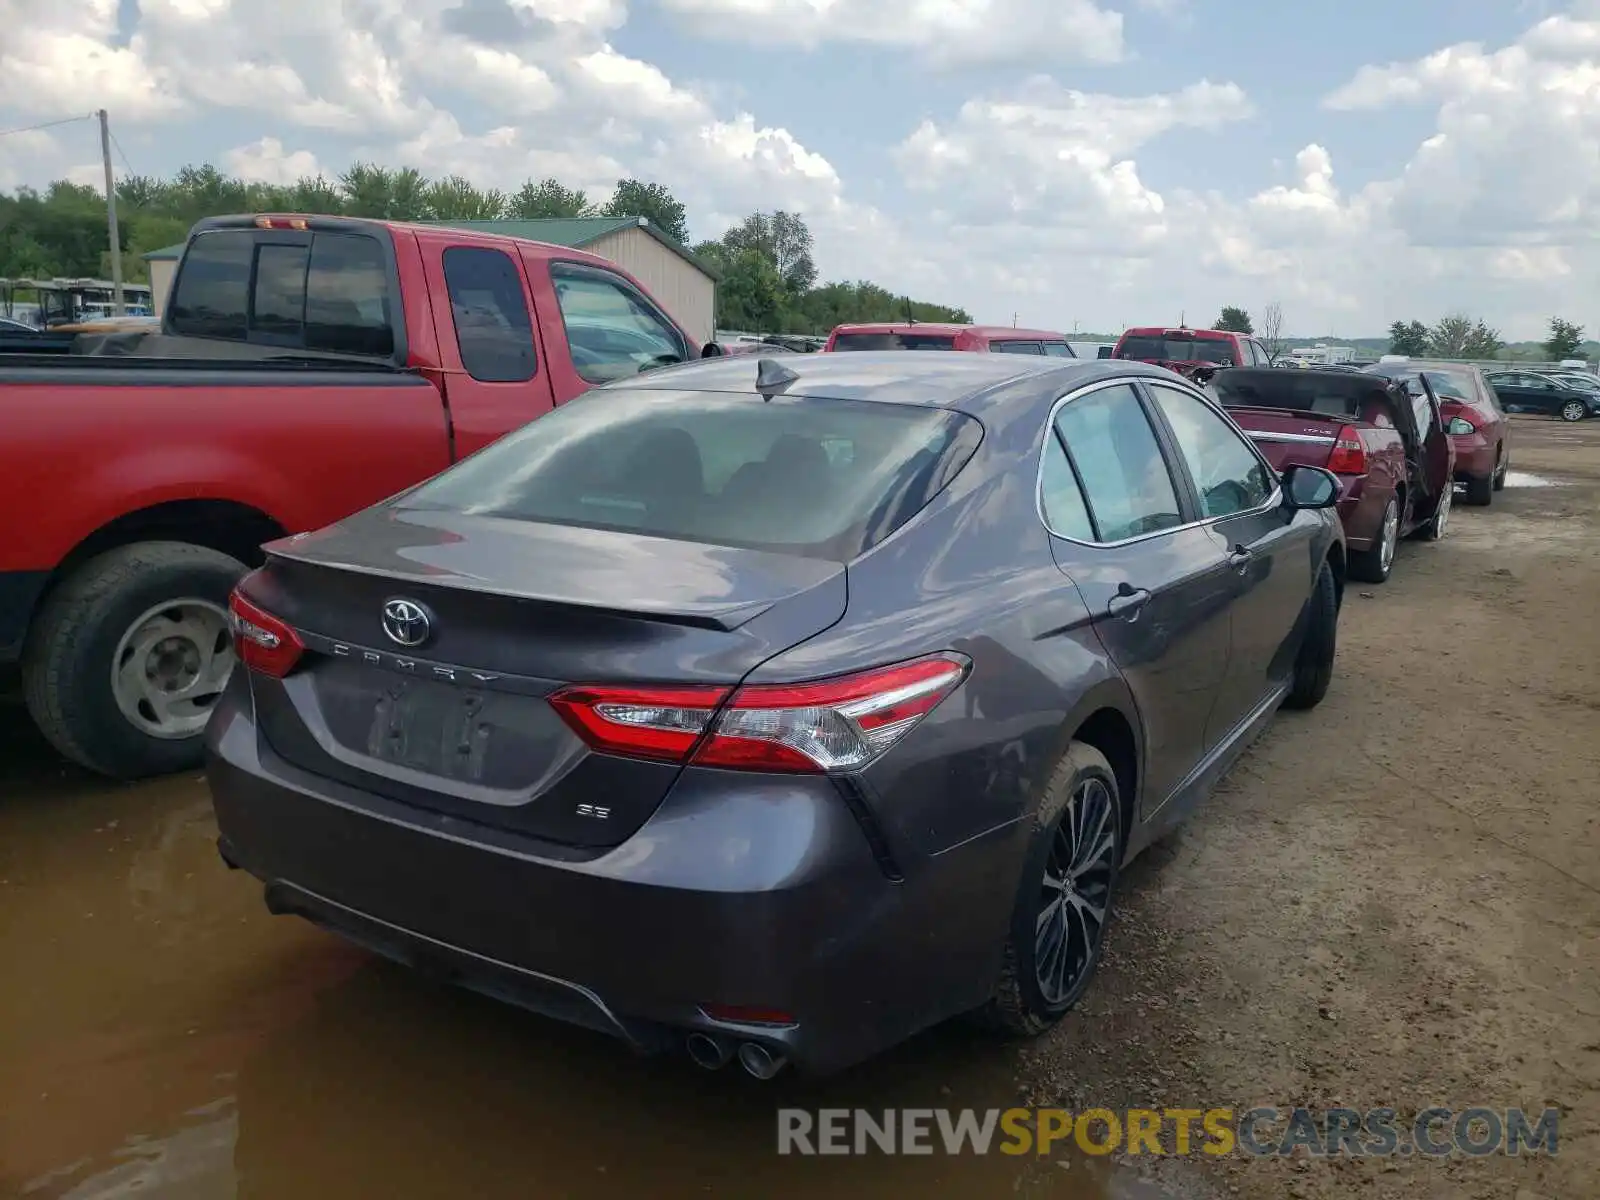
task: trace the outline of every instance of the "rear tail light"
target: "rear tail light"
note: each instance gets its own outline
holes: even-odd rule
[[[1358,431],[1354,426],[1346,425],[1339,430],[1326,468],[1336,474],[1353,475],[1364,475],[1368,470],[1366,452]]]
[[[725,688],[640,688],[587,686],[564,689],[549,699],[559,714],[593,748],[614,754],[732,769],[800,773],[823,773],[856,770],[868,764],[904,737],[960,684],[968,671],[968,661],[953,655],[941,655],[813,683],[744,686],[728,698]]]
[[[237,657],[250,669],[275,678],[283,678],[293,670],[304,652],[304,645],[292,628],[243,596],[236,587],[229,599],[230,620]]]

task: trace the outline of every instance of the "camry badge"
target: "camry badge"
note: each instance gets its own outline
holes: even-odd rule
[[[406,598],[389,599],[384,605],[382,615],[382,625],[385,633],[395,643],[410,648],[421,646],[428,640],[431,632],[431,623],[428,612],[419,604]]]

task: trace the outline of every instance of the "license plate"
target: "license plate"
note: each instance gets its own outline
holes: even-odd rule
[[[454,780],[482,782],[494,726],[487,711],[488,699],[484,694],[427,681],[399,680],[389,686],[375,704],[367,742],[367,752],[378,760]]]

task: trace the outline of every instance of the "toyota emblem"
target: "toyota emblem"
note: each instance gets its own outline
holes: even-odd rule
[[[385,634],[394,642],[405,647],[419,647],[428,640],[431,632],[431,622],[427,612],[419,603],[406,599],[390,599],[383,606],[382,623]]]

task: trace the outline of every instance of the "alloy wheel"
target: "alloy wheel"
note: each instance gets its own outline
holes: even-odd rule
[[[188,738],[202,731],[229,677],[235,661],[227,615],[213,602],[190,598],[163,603],[141,615],[123,634],[112,657],[111,683],[116,703],[128,721],[148,736],[166,739]]]
[[[1390,572],[1395,555],[1399,531],[1399,516],[1397,504],[1392,500],[1385,511],[1381,535],[1380,558],[1381,568],[1385,577]]]
[[[1574,400],[1566,403],[1562,408],[1561,415],[1564,420],[1571,422],[1580,421],[1587,415],[1586,407],[1582,402]]]
[[[1087,778],[1079,784],[1057,822],[1045,866],[1035,930],[1034,964],[1036,979],[1044,1000],[1053,1008],[1067,1005],[1095,962],[1103,939],[1118,851],[1117,820],[1110,790],[1100,778]]]

